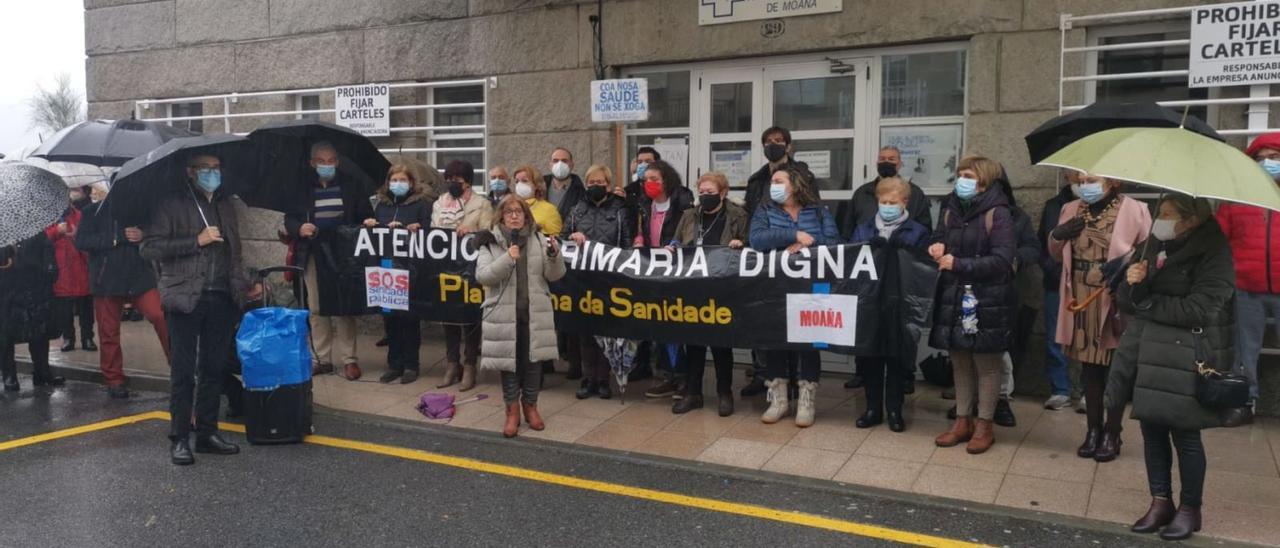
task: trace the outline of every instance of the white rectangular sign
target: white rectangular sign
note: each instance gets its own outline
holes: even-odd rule
[[[343,86],[335,88],[335,116],[336,124],[356,131],[367,137],[390,136],[389,86],[385,84],[362,84],[364,85]]]
[[[591,82],[591,110],[593,122],[611,122],[644,121],[649,117],[647,78],[596,80]]]
[[[837,12],[843,11],[843,0],[699,0],[699,25],[708,25],[755,20],[770,19]]]
[[[723,173],[733,188],[745,187],[752,173],[752,167],[750,163],[750,149],[734,151],[711,151],[712,159],[711,170]]]
[[[788,293],[786,297],[787,327],[787,341],[793,343],[823,343],[832,345],[855,346],[858,299],[857,295],[821,294],[798,294]]]
[[[409,311],[410,274],[408,270],[373,267],[366,267],[366,284],[367,306],[396,310]]]
[[[1191,14],[1190,53],[1188,85],[1193,88],[1280,83],[1280,1],[1250,1],[1197,7]]]
[[[800,151],[793,154],[794,159],[798,162],[804,162],[816,178],[827,179],[831,177],[831,150],[820,150],[818,151]]]

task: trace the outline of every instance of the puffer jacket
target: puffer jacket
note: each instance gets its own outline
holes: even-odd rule
[[[1197,374],[1194,330],[1203,330],[1199,338],[1209,367],[1227,371],[1233,365],[1233,260],[1225,237],[1215,220],[1209,219],[1186,236],[1183,242],[1173,242],[1161,266],[1148,260],[1148,278],[1136,285],[1121,282],[1117,297],[1118,308],[1132,316],[1111,365],[1104,399],[1108,407],[1132,401],[1134,418],[1178,429],[1197,430],[1221,425],[1216,413],[1200,405],[1196,397]],[[1154,245],[1149,254],[1156,257]]]
[[[587,198],[581,199],[573,208],[565,220],[561,235],[564,239],[576,232],[582,232],[589,241],[598,242],[617,247],[629,247],[633,239],[636,224],[632,214],[632,210],[628,207],[625,199],[610,193],[604,201],[597,205]]]
[[[759,207],[753,216],[750,227],[750,245],[752,249],[764,251],[770,250],[783,249],[795,242],[797,231],[806,232],[815,239],[814,245],[836,245],[841,243],[834,217],[825,206],[819,204],[803,207],[795,220],[780,206],[771,201]]]
[[[715,242],[704,241],[701,245],[716,245],[727,246],[732,240],[738,240],[744,243],[748,240],[749,219],[745,209],[727,198],[722,201],[725,226],[720,235],[720,240]],[[697,241],[699,234],[705,229],[702,225],[703,215],[699,207],[695,206],[688,209],[684,212],[674,234],[673,240],[684,246],[690,246],[699,245]]]
[[[876,193],[876,188],[882,178],[878,177],[856,188],[852,198],[839,204],[836,212],[837,224],[844,239],[851,240],[854,231],[873,219],[878,213],[879,202]],[[926,227],[933,226],[929,198],[919,186],[907,180],[910,190],[907,211],[911,219]]]
[[[650,242],[650,223],[653,213],[653,201],[646,196],[642,197],[637,212],[639,230],[646,247],[657,246],[663,246],[670,242],[684,212],[694,205],[694,197],[691,191],[685,187],[677,187],[676,191],[669,197],[669,208],[663,221],[659,242]]]
[[[1018,298],[1014,280],[1014,266],[1017,242],[1014,232],[1014,221],[1005,194],[993,186],[974,198],[967,208],[963,208],[959,199],[953,192],[944,199],[940,220],[931,240],[945,244],[945,252],[955,257],[953,269],[941,272],[934,304],[933,327],[930,333],[930,347],[946,350],[966,350],[976,352],[1003,352],[1011,347],[1018,303]],[[962,301],[965,285],[971,285],[977,301],[978,332],[974,335],[964,334],[961,323]]]
[[[90,286],[88,272],[88,256],[76,248],[74,239],[82,219],[82,212],[74,206],[69,206],[60,222],[66,222],[70,234],[58,234],[57,223],[45,228],[45,234],[53,244],[59,271],[58,278],[53,290],[56,297],[82,297],[90,294]]]
[[[1236,270],[1235,279],[1237,288],[1251,293],[1280,294],[1280,215],[1261,207],[1232,203],[1225,203],[1218,209],[1216,219],[1231,247]]]
[[[453,229],[464,228],[470,231],[477,231],[487,229],[492,226],[494,219],[493,207],[486,198],[470,191],[463,195],[462,201],[463,217],[456,225],[448,226],[443,221],[442,215],[445,209],[459,201],[447,193],[438,197],[432,207],[430,226],[434,228],[446,228]]]
[[[242,206],[239,197],[215,193],[212,205],[194,193],[179,193],[160,202],[153,213],[150,225],[143,228],[144,236],[140,249],[142,257],[157,264],[159,272],[158,286],[163,308],[168,312],[189,313],[194,310],[202,293],[216,246],[225,245],[229,251],[228,273],[233,302],[243,304],[252,284],[243,265],[242,258],[238,207]],[[218,226],[224,242],[203,247],[198,246],[197,236],[205,227],[199,207],[203,207],[210,226]]]
[[[91,291],[94,296],[136,297],[156,288],[156,277],[152,267],[140,254],[138,245],[128,241],[124,233],[125,227],[110,214],[108,202],[104,201],[85,209],[83,218],[75,237],[76,247],[89,255],[89,278]]]
[[[485,300],[482,305],[482,335],[480,368],[487,370],[516,372],[517,308],[518,304],[516,270],[517,262],[508,254],[509,240],[500,230],[478,232],[474,240],[477,249],[476,280],[485,287]],[[559,355],[555,327],[554,310],[549,284],[562,278],[567,271],[561,255],[547,257],[545,244],[521,246],[522,259],[527,275],[530,346],[528,360],[533,363],[557,359]],[[541,242],[546,238],[542,233],[526,229],[526,241]]]
[[[373,218],[381,225],[386,225],[392,222],[398,222],[406,226],[413,224],[418,224],[425,228],[431,226],[432,216],[432,203],[423,191],[424,187],[416,184],[412,191],[402,199],[397,198],[384,189],[377,192]]]

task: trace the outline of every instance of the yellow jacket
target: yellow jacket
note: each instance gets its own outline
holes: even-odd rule
[[[531,198],[526,201],[529,206],[535,222],[543,233],[554,237],[558,237],[562,230],[562,219],[556,207],[548,201],[543,199]]]

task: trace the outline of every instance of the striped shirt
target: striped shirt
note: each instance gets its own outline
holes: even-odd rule
[[[344,220],[344,212],[341,186],[335,178],[327,187],[322,188],[317,186],[313,188],[314,206],[313,222],[319,229],[332,228],[342,225]]]

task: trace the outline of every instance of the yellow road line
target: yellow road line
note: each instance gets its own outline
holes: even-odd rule
[[[779,510],[756,505],[731,502],[580,478],[407,448],[318,435],[311,435],[304,440],[310,444],[356,451],[463,469],[589,491],[785,523],[912,545],[945,548],[975,547],[984,545],[794,511]],[[157,411],[0,443],[0,451],[107,429],[148,420],[169,420],[169,413]],[[245,430],[242,425],[221,423],[219,428],[242,434]]]

